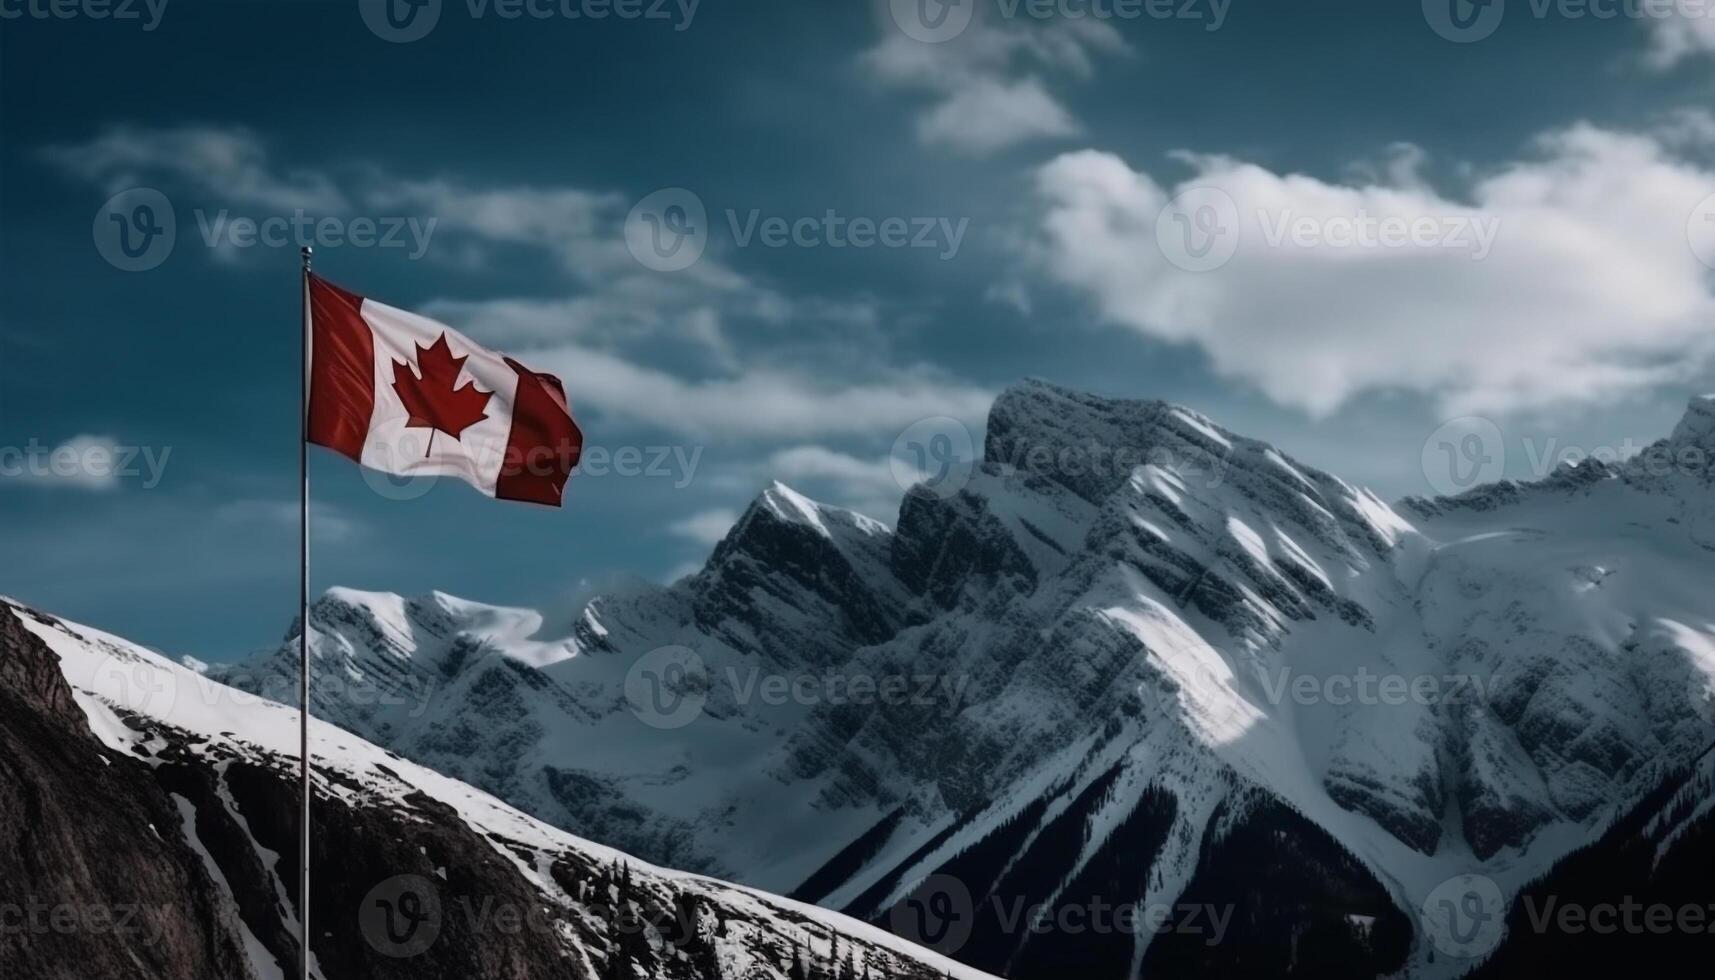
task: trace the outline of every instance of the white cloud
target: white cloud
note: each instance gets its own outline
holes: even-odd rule
[[[768,461],[768,468],[786,481],[809,479],[833,479],[852,489],[868,492],[902,492],[895,482],[888,459],[867,460],[818,445],[801,445],[780,450],[772,454]]]
[[[739,515],[734,509],[716,508],[697,513],[672,523],[668,527],[669,532],[697,543],[712,546],[721,540],[737,521]]]
[[[653,426],[691,438],[790,439],[826,435],[873,435],[877,432],[895,432],[923,418],[945,415],[961,418],[982,418],[993,396],[987,391],[915,369],[884,380],[836,380],[806,376],[775,367],[753,367],[734,374],[689,380],[605,351],[581,346],[563,346],[530,354],[531,365],[564,378],[575,406],[593,406],[606,416]]]
[[[476,187],[443,179],[420,181],[379,175],[362,195],[371,208],[433,215],[440,233],[464,233],[487,243],[541,248],[557,257],[568,274],[581,281],[599,283],[618,275],[631,277],[642,270],[625,246],[622,228],[630,203],[622,194],[565,186]],[[735,288],[742,280],[712,260],[687,270],[681,278],[712,288]]]
[[[1715,52],[1715,8],[1705,0],[1675,0],[1671,14],[1653,17],[1650,21],[1651,38],[1646,60],[1653,68],[1666,69],[1689,57]]]
[[[219,505],[212,514],[217,524],[253,529],[259,525],[281,528],[297,528],[301,519],[300,502],[293,500],[251,498],[234,500]],[[366,529],[361,523],[342,509],[323,502],[310,501],[310,525],[313,542],[332,543],[346,542],[360,537]]]
[[[1687,150],[1707,150],[1715,147],[1715,114],[1700,107],[1681,107],[1668,112],[1649,130],[1668,147]]]
[[[264,147],[252,131],[239,127],[190,126],[171,128],[153,128],[124,125],[111,127],[87,143],[54,145],[44,149],[45,158],[74,176],[102,185],[109,193],[152,184],[165,176],[232,204],[259,205],[279,212],[302,208],[309,212],[332,213],[347,210],[348,201],[327,175],[305,171],[279,172],[271,163]]]
[[[887,457],[865,459],[817,445],[800,445],[777,451],[770,455],[764,466],[771,475],[795,487],[810,486],[816,491],[811,494],[877,519],[892,522],[905,488],[898,483]]]
[[[1198,345],[1220,374],[1253,383],[1277,402],[1322,415],[1365,390],[1402,389],[1437,395],[1451,411],[1505,411],[1610,399],[1683,377],[1710,353],[1708,323],[1715,310],[1708,274],[1688,240],[1688,221],[1715,185],[1715,175],[1675,157],[1658,138],[1579,125],[1540,137],[1532,158],[1507,164],[1473,184],[1462,201],[1444,197],[1416,182],[1417,162],[1408,154],[1393,183],[1336,184],[1221,157],[1183,156],[1195,173],[1171,189],[1111,154],[1089,151],[1064,154],[1038,170],[1036,188],[1045,208],[1032,258],[1046,275],[1090,297],[1103,317],[1165,341]],[[1233,201],[1237,250],[1224,266],[1205,272],[1184,271],[1165,257],[1189,229],[1162,215],[1171,198],[1192,188],[1216,188]],[[1283,215],[1328,232],[1360,216],[1430,220],[1438,229],[1499,230],[1488,255],[1444,237],[1427,246],[1339,248],[1329,241],[1276,240]],[[1705,244],[1715,256],[1715,223]]]
[[[51,449],[36,445],[0,448],[0,487],[32,487],[46,489],[69,489],[102,492],[118,489],[123,470],[131,466],[139,454],[122,456],[119,444],[111,435],[76,435]]]
[[[1031,78],[1010,81],[994,78],[978,77],[947,93],[945,98],[920,118],[917,124],[917,136],[923,143],[981,154],[985,154],[1038,137],[1064,137],[1076,135],[1081,131],[1072,115],[1050,95],[1039,79]]]
[[[619,273],[577,295],[545,298],[519,297],[471,301],[443,299],[424,304],[420,312],[494,344],[537,344],[572,341],[606,347],[671,341],[702,352],[721,370],[737,370],[742,360],[727,328],[733,320],[770,328],[786,328],[799,337],[814,337],[819,333],[848,337],[875,331],[880,316],[875,303],[867,300],[829,300],[812,297],[791,297],[739,278],[722,285],[640,271]]]
[[[875,300],[789,295],[759,283],[706,255],[691,268],[669,275],[646,270],[630,255],[622,234],[630,202],[619,194],[566,186],[477,186],[452,179],[412,180],[371,167],[345,167],[338,183],[327,172],[280,173],[257,135],[241,128],[152,129],[118,126],[84,145],[48,149],[47,156],[89,180],[158,179],[196,188],[221,202],[384,209],[433,215],[439,234],[475,249],[458,253],[479,267],[494,245],[536,250],[556,259],[566,276],[560,296],[431,301],[418,308],[492,343],[508,345],[538,368],[561,374],[575,403],[613,419],[651,425],[682,435],[760,440],[888,432],[931,415],[982,416],[990,394],[925,370],[888,365]],[[1036,58],[1078,70],[1091,43],[1043,33],[1029,41],[1007,40],[1036,52]],[[742,348],[728,326],[734,322],[771,331]]]
[[[1022,316],[1027,317],[1032,315],[1033,305],[1029,291],[1022,283],[1014,281],[993,283],[984,290],[984,301],[998,303],[1012,308]]]
[[[928,93],[935,101],[918,118],[916,130],[919,141],[979,156],[1034,139],[1071,137],[1081,131],[1077,120],[1050,91],[1044,77],[1054,75],[1086,80],[1093,73],[1095,55],[1125,53],[1128,48],[1113,26],[1092,20],[1058,20],[1045,26],[1000,23],[978,15],[960,36],[941,44],[924,44],[893,30],[861,56],[861,64],[873,79],[885,86]]]

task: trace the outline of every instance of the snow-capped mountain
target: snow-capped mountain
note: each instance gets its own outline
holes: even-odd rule
[[[556,826],[667,864],[741,880],[889,926],[985,970],[1012,977],[1180,975],[1458,975],[1489,951],[1436,944],[1434,913],[1448,881],[1478,875],[1504,900],[1606,829],[1715,742],[1715,507],[1715,399],[1696,400],[1672,436],[1625,464],[1590,461],[1534,484],[1498,483],[1455,498],[1389,503],[1179,406],[1092,397],[1030,381],[1004,392],[990,412],[983,458],[961,485],[912,490],[892,527],[775,486],[760,495],[697,574],[671,587],[640,587],[594,599],[567,623],[436,594],[418,599],[334,589],[312,608],[311,644],[319,672],[313,713],[429,768],[469,782]],[[1103,906],[1237,911],[1216,929],[1033,929],[995,911]],[[295,632],[280,649],[210,674],[237,687],[289,696],[297,669]],[[926,924],[924,909],[970,913]]]
[[[98,977],[110,980],[283,980],[301,969],[297,769],[299,712],[219,685],[119,638],[0,599],[0,976],[22,980]],[[874,927],[811,906],[697,876],[657,868],[556,830],[487,795],[317,720],[310,735],[315,778],[310,974],[320,980],[432,978],[759,980],[985,977]]]

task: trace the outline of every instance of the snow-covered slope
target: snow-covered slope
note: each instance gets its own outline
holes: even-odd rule
[[[1629,464],[1567,467],[1541,483],[1486,486],[1459,498],[1388,503],[1179,406],[1104,399],[1032,382],[1005,391],[991,411],[983,461],[958,494],[908,493],[894,529],[775,486],[762,493],[700,573],[677,585],[598,597],[571,623],[451,599],[333,591],[314,607],[311,639],[321,678],[315,713],[436,770],[467,780],[552,823],[656,859],[783,891],[897,927],[917,888],[953,877],[974,899],[1172,904],[1189,895],[1246,907],[1238,933],[1203,951],[1168,933],[1092,942],[983,925],[953,946],[962,958],[1010,976],[1048,976],[1067,955],[1093,956],[1092,975],[1223,968],[1264,958],[1311,968],[1302,937],[1317,936],[1314,952],[1356,973],[1455,974],[1466,965],[1434,953],[1414,918],[1431,891],[1456,874],[1481,874],[1509,893],[1583,842],[1715,738],[1706,696],[1715,685],[1715,501],[1709,470],[1682,461],[1715,449],[1715,406],[1699,399],[1670,438]],[[241,687],[290,691],[296,641],[215,675]],[[1294,849],[1265,890],[1238,870],[1289,836]]]
[[[44,908],[52,925],[69,909],[107,914],[97,942],[78,928],[7,928],[0,936],[0,975],[22,978],[84,976],[232,980],[296,977],[300,962],[297,830],[298,711],[233,690],[113,636],[0,599],[0,855],[8,913]],[[316,781],[312,975],[325,980],[440,977],[723,978],[984,976],[880,930],[818,908],[690,874],[659,869],[552,828],[482,792],[316,720],[310,739]],[[437,608],[464,624],[507,635],[528,618],[447,601]]]

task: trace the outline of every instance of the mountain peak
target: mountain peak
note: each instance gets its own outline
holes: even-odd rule
[[[752,525],[759,517],[765,522],[806,528],[825,538],[837,540],[854,531],[865,537],[890,534],[890,528],[886,524],[854,511],[814,500],[777,479],[771,485],[758,494],[728,536]]]
[[[1715,450],[1715,394],[1707,394],[1690,398],[1686,412],[1669,438],[1676,445],[1700,447],[1704,449]]]
[[[724,567],[740,554],[768,560],[799,550],[802,545],[812,543],[814,548],[830,547],[839,552],[885,553],[892,531],[887,525],[859,513],[816,501],[776,480],[756,497],[714,550],[704,570]]]
[[[984,462],[1037,473],[1059,482],[1088,500],[1097,501],[1124,483],[1134,468],[1147,462],[1205,464],[1212,458],[1229,456],[1237,444],[1266,448],[1227,431],[1196,411],[1159,400],[1111,398],[1072,390],[1037,379],[1027,379],[1004,390],[996,399],[989,416],[983,455]]]
[[[775,516],[789,523],[805,524],[815,529],[825,536],[830,534],[822,519],[822,505],[794,490],[779,480],[775,481],[758,496],[757,506],[765,507]]]

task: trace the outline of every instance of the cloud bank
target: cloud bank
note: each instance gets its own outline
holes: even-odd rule
[[[1346,184],[1282,172],[1228,157],[1180,154],[1192,174],[1171,185],[1111,154],[1089,150],[1060,155],[1034,174],[1041,218],[1028,257],[1041,274],[1087,298],[1104,319],[1160,340],[1199,347],[1219,374],[1251,383],[1275,401],[1322,417],[1367,391],[1404,390],[1432,395],[1450,412],[1505,412],[1610,400],[1682,378],[1707,361],[1714,303],[1706,261],[1715,262],[1715,224],[1708,201],[1715,174],[1676,156],[1662,137],[1580,124],[1539,137],[1529,158],[1511,162],[1476,180],[1457,198],[1432,190],[1417,176],[1422,154],[1397,150],[1388,175]]]

